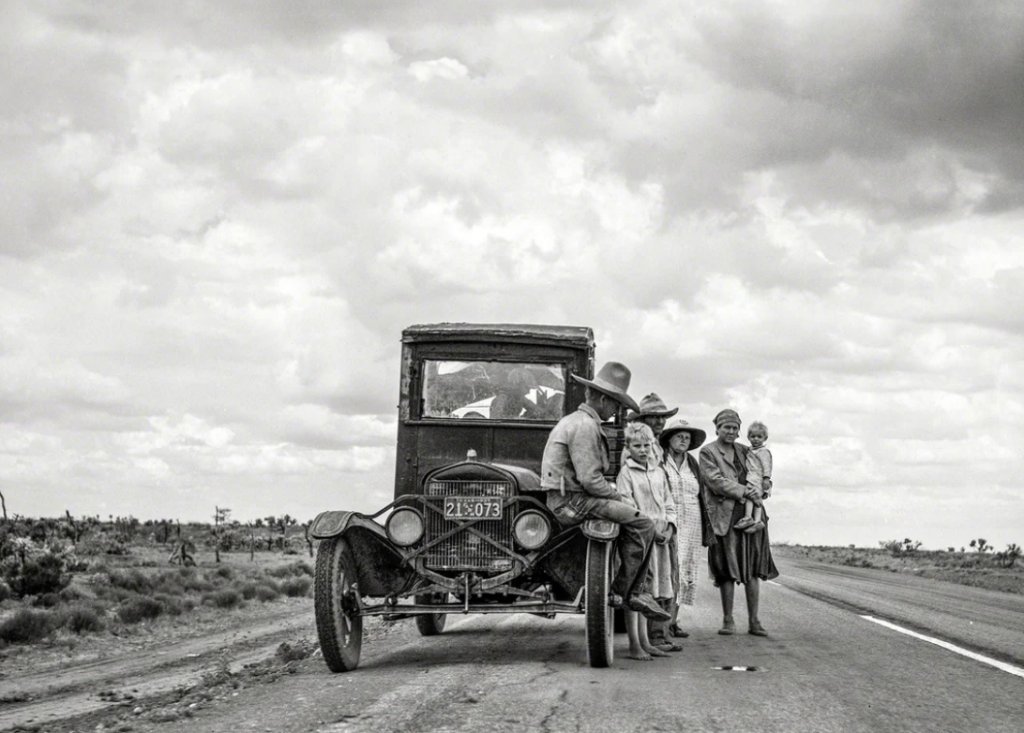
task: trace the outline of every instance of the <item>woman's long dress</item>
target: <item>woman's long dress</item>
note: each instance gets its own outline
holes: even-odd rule
[[[672,496],[677,508],[677,532],[676,536],[678,555],[678,589],[675,598],[680,605],[694,605],[697,575],[703,558],[700,509],[698,497],[699,482],[685,459],[678,468],[669,455],[664,463]]]
[[[765,525],[763,529],[749,534],[733,527],[744,515],[743,501],[735,501],[729,524],[729,529],[724,536],[716,536],[714,544],[709,547],[708,562],[710,572],[716,586],[720,586],[723,582],[749,583],[752,579],[768,580],[778,577],[779,573],[772,556],[769,537],[769,516],[766,508],[762,508],[762,520]],[[746,486],[746,468],[738,448],[731,464],[727,465],[735,477],[736,483]]]

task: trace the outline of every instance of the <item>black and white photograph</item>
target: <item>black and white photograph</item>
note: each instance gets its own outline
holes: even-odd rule
[[[4,0],[0,19],[0,730],[42,733],[618,733],[664,731],[747,733],[1020,733],[1024,711],[1024,4],[1007,0],[590,0]]]

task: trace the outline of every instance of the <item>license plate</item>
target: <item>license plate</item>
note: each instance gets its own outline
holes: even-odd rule
[[[502,499],[498,497],[444,497],[444,518],[449,519],[500,519],[502,515]]]

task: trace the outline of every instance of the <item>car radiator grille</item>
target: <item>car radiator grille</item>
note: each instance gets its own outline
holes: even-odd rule
[[[436,570],[506,571],[513,567],[512,558],[506,553],[464,528],[428,550],[425,554],[424,562],[427,567]],[[510,483],[501,481],[478,481],[455,480],[451,481],[432,481],[428,483],[426,495],[438,511],[426,511],[426,531],[425,540],[429,542],[456,527],[459,523],[443,518],[443,497],[449,496],[470,497],[510,497],[514,492]],[[470,526],[510,551],[513,549],[512,525],[513,517],[510,507],[505,506],[500,519],[476,521]]]

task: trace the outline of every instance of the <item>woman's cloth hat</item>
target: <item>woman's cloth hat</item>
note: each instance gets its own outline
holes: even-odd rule
[[[640,402],[639,407],[635,412],[631,412],[627,414],[626,418],[629,422],[644,417],[670,417],[676,414],[679,408],[669,409],[664,401],[655,393],[651,393],[643,398]]]
[[[591,387],[614,399],[632,410],[639,410],[638,405],[627,393],[631,377],[631,372],[626,366],[618,362],[606,362],[592,381],[571,373],[571,377],[576,381]]]
[[[737,411],[727,408],[719,412],[715,417],[713,421],[716,428],[726,422],[734,422],[737,426],[741,425],[741,421]]]
[[[667,449],[669,441],[674,434],[681,432],[688,432],[691,439],[687,451],[695,449],[699,447],[705,442],[707,435],[704,430],[690,426],[686,420],[677,417],[668,421],[659,437],[659,441],[662,447]]]

